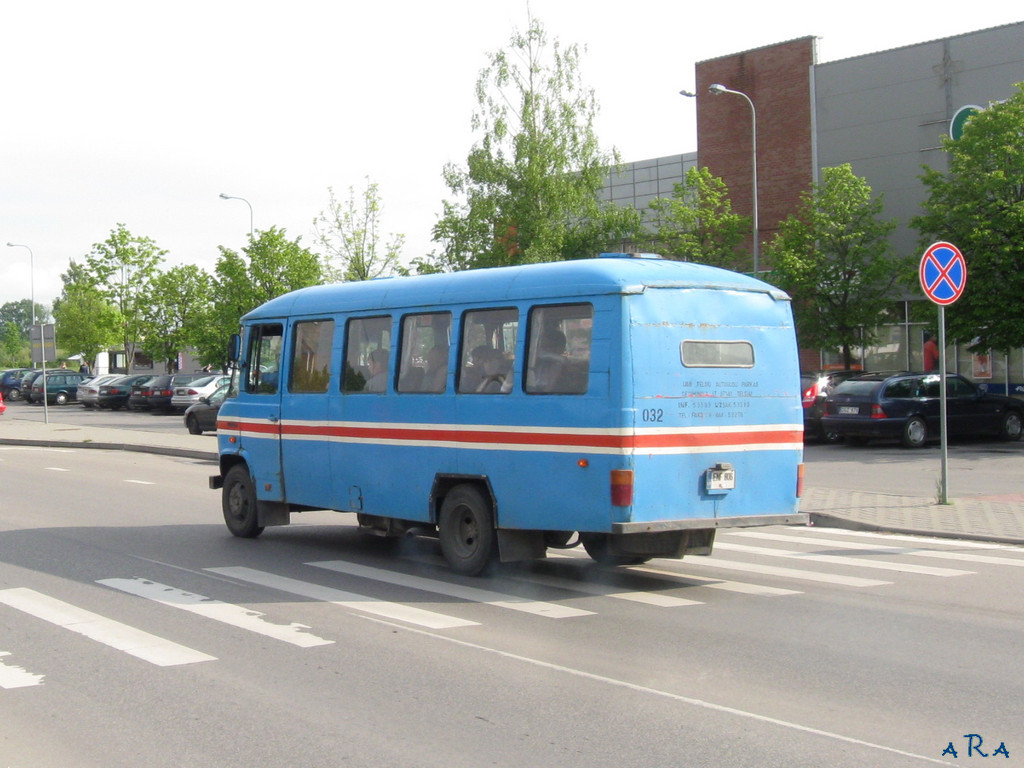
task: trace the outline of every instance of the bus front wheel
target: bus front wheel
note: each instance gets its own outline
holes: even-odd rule
[[[238,464],[229,470],[224,480],[222,492],[222,505],[225,522],[230,532],[239,538],[254,538],[260,535],[264,528],[258,524],[256,493],[248,469],[244,464]]]
[[[489,501],[477,487],[470,485],[459,485],[452,489],[445,498],[440,511],[438,527],[441,550],[446,560],[454,571],[463,575],[476,576],[484,572],[495,559],[497,552],[497,539],[492,507]]]

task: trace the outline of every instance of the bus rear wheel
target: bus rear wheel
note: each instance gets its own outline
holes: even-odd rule
[[[608,566],[616,566],[637,565],[646,562],[650,558],[643,556],[614,554],[611,550],[611,540],[609,534],[599,533],[584,533],[580,532],[580,541],[588,555],[597,563]]]
[[[256,538],[263,532],[264,528],[258,524],[256,493],[248,469],[244,464],[238,464],[229,470],[224,480],[222,492],[222,507],[226,526],[234,536],[242,538]]]
[[[459,485],[452,489],[445,498],[440,511],[438,527],[441,550],[452,570],[463,575],[476,576],[484,572],[497,558],[497,539],[492,506],[480,489],[472,485]]]

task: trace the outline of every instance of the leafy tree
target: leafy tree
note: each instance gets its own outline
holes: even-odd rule
[[[733,212],[727,188],[721,178],[713,176],[708,168],[690,168],[681,183],[675,185],[673,196],[669,198],[655,198],[649,206],[654,216],[661,255],[674,259],[702,263],[739,271],[750,268],[748,255],[741,247],[745,232],[750,227],[750,220]]]
[[[460,269],[587,257],[636,234],[641,214],[634,210],[598,200],[609,167],[617,158],[599,148],[593,125],[597,107],[593,91],[584,87],[579,72],[580,53],[578,47],[549,43],[541,23],[531,18],[526,33],[513,32],[508,49],[491,54],[476,86],[478,104],[471,125],[480,138],[469,153],[465,168],[451,163],[444,168],[444,179],[455,199],[443,202],[443,214],[434,229],[433,239],[444,247],[431,263],[417,261],[420,271]]]
[[[1005,352],[1024,345],[1024,141],[1024,83],[1016,84],[1017,93],[1005,101],[993,104],[967,121],[960,139],[943,141],[949,160],[948,172],[927,168],[922,179],[930,194],[923,206],[925,213],[911,222],[920,232],[922,249],[935,240],[951,241],[963,252],[968,266],[968,283],[962,296],[945,310],[947,332],[951,341],[972,342],[971,349],[995,349]]]
[[[20,329],[16,323],[11,321],[0,322],[0,365],[17,367],[29,359],[28,348]]]
[[[0,324],[11,322],[17,326],[25,341],[29,340],[29,329],[33,320],[32,299],[23,299],[18,301],[8,302],[0,306]],[[37,323],[45,323],[50,314],[44,305],[35,303],[35,319]]]
[[[324,266],[324,278],[336,281],[357,281],[398,274],[407,274],[408,270],[401,265],[400,254],[405,238],[403,234],[391,234],[385,243],[381,243],[380,222],[383,206],[378,190],[378,185],[368,179],[357,204],[355,188],[350,186],[348,200],[342,201],[336,198],[333,188],[329,188],[330,201],[328,209],[320,213],[313,225],[319,243],[325,250],[328,261]]]
[[[799,210],[781,223],[768,251],[774,265],[773,280],[793,295],[795,320],[802,346],[840,350],[847,367],[852,363],[852,348],[861,343],[869,345],[877,342],[876,329],[894,297],[894,287],[912,273],[912,258],[893,256],[888,238],[897,221],[881,221],[882,198],[871,199],[871,189],[863,178],[855,176],[849,163],[835,167],[823,169],[823,180],[803,195]]]
[[[168,370],[173,370],[178,353],[187,348],[193,347],[204,338],[200,328],[207,318],[212,282],[210,275],[195,265],[182,265],[157,274],[151,280],[151,301],[142,314],[144,335],[139,339],[141,348],[154,359],[165,361]]]
[[[137,343],[145,334],[145,311],[150,302],[150,284],[167,252],[159,249],[150,238],[133,236],[124,225],[119,223],[106,240],[93,245],[91,253],[86,256],[86,265],[98,288],[119,312],[120,336],[129,366],[134,359]]]
[[[95,282],[90,272],[72,260],[66,273],[60,275],[64,284],[61,296],[55,301],[53,310],[61,345],[65,349],[81,354],[93,365],[97,354],[118,342],[121,328],[120,313]]]
[[[322,283],[323,270],[319,258],[300,244],[301,238],[289,240],[284,229],[272,228],[258,233],[241,254],[223,246],[212,278],[211,301],[192,338],[202,362],[219,365],[223,363],[229,336],[238,331],[241,317],[272,298],[297,289]]]

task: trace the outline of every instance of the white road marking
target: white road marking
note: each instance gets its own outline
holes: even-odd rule
[[[130,579],[112,578],[97,581],[99,583],[165,605],[187,611],[217,621],[304,648],[326,645],[335,642],[307,633],[309,627],[295,623],[284,625],[274,624],[265,620],[262,613],[155,582],[139,578]]]
[[[932,550],[848,541],[843,541],[788,535],[749,531],[745,531],[734,534],[758,539],[808,544],[837,549],[859,550],[867,554],[874,552],[881,554],[902,554],[967,562],[1024,567],[1024,559],[1015,559],[942,550]]]
[[[782,577],[790,579],[819,582],[852,587],[868,587],[888,585],[893,582],[847,576],[751,563],[718,559],[706,559],[699,561],[695,559],[687,567],[708,567],[717,569],[734,570]],[[715,543],[715,549],[719,548],[721,544]]]
[[[786,529],[811,537],[827,533],[831,536],[854,537],[867,537],[889,541],[902,541],[920,544],[931,544],[949,547],[964,548],[971,548],[1020,552],[1020,547],[1014,545],[929,536],[904,534],[893,534],[870,531],[860,531],[822,526],[793,526]]]
[[[512,577],[517,581],[528,583],[537,583],[548,587],[570,591],[580,592],[591,595],[607,597],[640,603],[656,607],[680,607],[696,605],[703,605],[701,601],[664,594],[658,591],[624,591],[609,585],[586,581],[582,581],[543,574],[534,574],[521,577]]]
[[[0,589],[0,602],[14,608],[159,666],[172,666],[213,660],[217,658],[107,618],[27,588]]]
[[[56,467],[45,467],[46,470],[58,472],[69,472],[70,470],[66,468]]]
[[[126,483],[145,485],[155,485],[155,483],[150,481],[134,480],[130,479],[126,479],[122,481]]]
[[[645,566],[632,566],[629,570],[640,572],[657,578],[661,578],[677,582],[691,583],[697,586],[758,596],[776,596],[801,594],[801,591],[749,583],[703,577]]]
[[[975,572],[951,569],[900,563],[869,560],[829,555],[822,555],[761,547],[756,547],[722,542],[716,543],[715,548],[727,551],[734,551],[773,557],[790,558],[852,567],[892,571],[946,577],[969,575]]]
[[[210,572],[313,599],[338,605],[345,608],[435,629],[441,629],[477,625],[479,623],[417,608],[285,577],[244,567],[205,568]]]
[[[8,689],[41,685],[43,681],[44,675],[31,673],[21,667],[15,666],[9,666],[0,661],[0,688]],[[0,658],[11,655],[5,651],[0,651]]]
[[[307,565],[392,584],[444,595],[455,598],[528,613],[549,618],[566,618],[593,614],[593,612],[519,597],[468,586],[406,574],[336,560],[334,561],[311,562]]]

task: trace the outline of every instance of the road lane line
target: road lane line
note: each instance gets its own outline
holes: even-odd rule
[[[852,587],[870,587],[888,585],[893,582],[848,576],[744,562],[708,558],[703,561],[692,560],[687,567],[710,568],[732,570],[782,577],[789,579],[819,582]],[[716,543],[714,548],[719,549],[720,544]]]
[[[307,632],[308,626],[296,623],[281,625],[266,621],[262,613],[155,582],[139,578],[130,579],[113,578],[98,580],[100,584],[168,606],[184,610],[226,624],[250,631],[300,647],[306,648],[331,644],[335,641],[320,638]]]
[[[434,629],[443,629],[476,625],[480,623],[421,609],[285,577],[244,567],[205,568],[210,572],[308,598],[338,605],[345,608]]]
[[[455,598],[528,613],[549,618],[567,618],[593,614],[593,612],[519,597],[468,586],[365,566],[343,561],[331,561],[311,562],[305,564],[359,577],[444,595]]]
[[[800,591],[749,583],[703,577],[646,566],[631,566],[629,570],[688,586],[702,587],[734,592],[756,596],[778,596],[802,594]]]
[[[159,666],[173,666],[215,660],[215,657],[175,643],[83,609],[27,588],[0,589],[0,602],[18,610]]]
[[[772,557],[789,558],[851,567],[894,571],[944,577],[969,575],[975,572],[952,569],[879,561],[839,556],[825,555],[742,545],[722,542],[715,545],[716,550],[733,551]]]
[[[513,576],[513,580],[529,584],[539,584],[547,587],[640,603],[655,607],[682,607],[696,605],[703,605],[702,601],[665,594],[658,591],[625,591],[609,585],[586,581],[579,581],[563,577],[534,573],[527,576]]]

